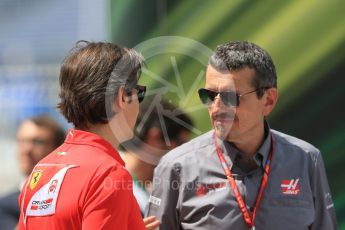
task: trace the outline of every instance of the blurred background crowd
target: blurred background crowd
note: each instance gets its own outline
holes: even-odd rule
[[[138,48],[148,60],[140,81],[147,86],[153,102],[159,102],[162,98],[183,110],[193,119],[194,127],[188,127],[195,137],[210,128],[206,109],[201,106],[195,89],[202,87],[207,54],[219,44],[232,40],[247,40],[255,43],[266,49],[272,56],[277,68],[279,89],[281,97],[274,112],[269,118],[271,127],[308,141],[320,149],[324,159],[336,209],[340,229],[345,229],[345,167],[345,109],[342,105],[345,98],[345,2],[340,0],[323,1],[319,0],[263,1],[238,0],[224,1],[177,0],[173,1],[163,0],[62,0],[58,1],[28,0],[0,0],[0,190],[0,196],[18,186],[21,180],[17,159],[16,131],[22,120],[38,114],[48,114],[53,117],[66,129],[70,127],[55,108],[58,98],[58,79],[60,63],[71,47],[80,39],[94,41],[105,40],[114,42],[124,46]]]

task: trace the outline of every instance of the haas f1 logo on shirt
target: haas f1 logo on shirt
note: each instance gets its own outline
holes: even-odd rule
[[[298,179],[284,180],[282,180],[281,189],[282,189],[282,193],[286,195],[298,195],[300,191],[299,184],[299,177]]]

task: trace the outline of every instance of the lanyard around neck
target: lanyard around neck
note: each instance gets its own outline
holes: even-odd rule
[[[258,208],[264,192],[264,190],[268,182],[268,178],[271,167],[273,154],[274,150],[273,149],[274,144],[273,141],[273,137],[271,134],[271,145],[269,155],[267,159],[261,183],[258,194],[256,198],[254,209],[251,216],[246,206],[242,197],[229,166],[226,162],[223,155],[222,151],[219,146],[217,140],[216,134],[214,132],[214,140],[217,153],[218,156],[223,169],[226,176],[234,193],[237,202],[240,210],[246,223],[250,229],[255,229],[255,220]]]

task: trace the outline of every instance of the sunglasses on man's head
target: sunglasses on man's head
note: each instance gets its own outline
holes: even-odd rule
[[[199,96],[202,103],[209,106],[210,105],[214,102],[216,96],[219,95],[224,105],[228,106],[237,107],[239,106],[241,97],[258,91],[260,89],[267,89],[270,87],[265,87],[261,88],[258,88],[252,91],[241,94],[239,94],[233,91],[216,92],[208,89],[202,88],[198,90]]]
[[[141,103],[144,99],[146,91],[146,86],[138,85],[137,84],[135,88],[137,91],[137,95],[139,103]]]

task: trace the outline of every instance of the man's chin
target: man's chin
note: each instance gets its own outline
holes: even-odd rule
[[[215,132],[217,136],[217,137],[223,140],[227,139],[228,138],[230,129],[229,128],[225,128],[222,126],[216,126],[214,127],[215,131]]]

